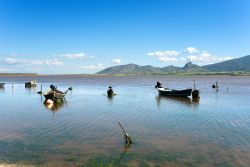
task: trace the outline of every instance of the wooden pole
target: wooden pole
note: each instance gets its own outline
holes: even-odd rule
[[[120,126],[124,133],[127,133],[122,126],[120,122],[118,122]]]
[[[195,80],[193,80],[194,84],[194,90],[196,90],[196,87]]]
[[[130,144],[133,143],[131,138],[128,133],[127,133],[119,121],[118,123],[123,131],[124,133],[124,137],[126,144]]]

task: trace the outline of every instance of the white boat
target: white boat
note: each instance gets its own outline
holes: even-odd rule
[[[25,87],[29,88],[32,87],[36,87],[37,85],[37,83],[35,79],[34,81],[32,81],[25,83]]]

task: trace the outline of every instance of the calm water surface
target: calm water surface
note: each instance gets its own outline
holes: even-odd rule
[[[0,77],[0,82],[14,83],[14,87],[10,84],[6,84],[5,88],[0,90],[0,165],[48,166],[180,166],[220,166],[236,166],[249,167],[250,161],[250,77],[224,76],[160,77],[91,77],[69,76],[40,76],[38,77]],[[40,83],[36,88],[28,89],[24,88],[24,82],[34,79],[43,84],[43,90],[47,91],[51,83],[56,84],[60,90],[65,90],[69,87],[73,86],[73,91],[68,92],[65,103],[59,106],[48,107],[43,104],[44,98],[35,93],[40,90]],[[153,88],[157,80],[161,80],[164,86],[179,89],[192,87],[194,79],[201,96],[200,101],[195,101],[189,98],[170,98],[158,97],[158,92]],[[124,147],[123,134],[117,122],[121,122],[135,141],[130,147]],[[105,96],[107,88],[111,83],[117,95],[111,99]],[[210,86],[219,80],[219,91],[214,90]]]

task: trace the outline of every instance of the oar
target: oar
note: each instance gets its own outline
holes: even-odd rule
[[[72,90],[72,87],[70,87],[64,92],[65,96],[69,90]]]

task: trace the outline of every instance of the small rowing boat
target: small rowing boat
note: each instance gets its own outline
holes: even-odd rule
[[[160,96],[171,96],[182,97],[186,97],[191,96],[192,90],[192,89],[177,90],[173,89],[165,88],[157,88],[158,91]]]
[[[45,99],[48,100],[49,99],[53,101],[53,102],[57,102],[64,99],[64,98],[66,94],[62,92],[58,91],[49,91],[48,93],[44,94]]]

